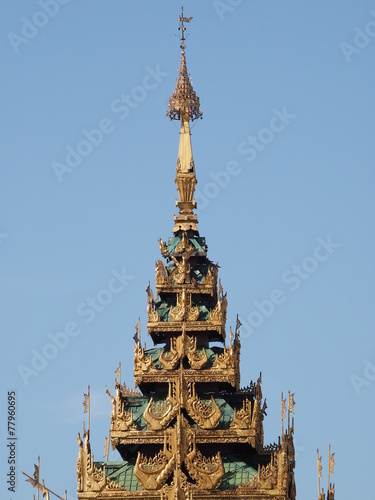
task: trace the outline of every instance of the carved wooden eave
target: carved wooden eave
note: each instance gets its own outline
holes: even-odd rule
[[[116,483],[106,476],[105,467],[101,468],[97,467],[94,463],[94,458],[90,451],[90,446],[87,433],[84,437],[84,441],[83,442],[79,433],[78,436],[77,441],[79,448],[79,452],[77,462],[77,484],[78,482],[77,491],[80,498],[80,493],[96,493],[101,492],[104,490],[121,490],[122,488]]]
[[[221,384],[226,384],[234,388],[238,387],[239,381],[239,375],[235,368],[226,369],[216,368],[210,368],[212,369],[200,370],[184,369],[184,378],[187,383],[206,383],[214,381]],[[138,370],[134,371],[135,386],[138,387],[148,384],[166,384],[171,381],[177,381],[180,377],[179,370],[175,370],[166,372],[154,369],[144,372]]]
[[[217,303],[214,308],[210,310],[208,319],[203,320],[199,320],[199,311],[197,306],[192,305],[191,297],[191,293],[186,293],[186,289],[181,293],[175,289],[174,292],[177,293],[177,304],[170,307],[168,315],[168,321],[163,321],[160,317],[156,309],[152,307],[148,308],[148,321],[147,326],[150,333],[165,330],[163,329],[172,330],[177,329],[182,331],[182,324],[186,322],[186,331],[196,331],[202,330],[209,331],[211,328],[216,331],[219,331],[224,341],[225,337],[225,328],[227,308],[227,302],[226,295],[218,299]],[[189,297],[187,300],[183,298],[183,294]]]
[[[148,332],[155,344],[159,344],[167,341],[170,336],[176,333],[181,333],[184,327],[187,334],[198,334],[202,333],[207,335],[211,341],[224,342],[226,337],[225,326],[222,320],[190,321],[182,322],[184,321],[164,322],[159,321],[159,315],[156,319],[157,312],[154,310],[148,318],[147,326]]]
[[[211,368],[207,368],[207,354],[205,348],[196,349],[196,336],[187,336],[185,344],[183,346],[182,337],[171,337],[170,348],[167,352],[163,348],[159,357],[159,361],[163,369],[156,368],[151,359],[142,348],[136,346],[135,350],[134,369],[135,385],[138,386],[149,383],[166,383],[180,378],[179,362],[185,355],[190,365],[190,368],[185,368],[183,375],[187,382],[204,382],[215,380],[221,383],[226,383],[238,390],[240,382],[240,344],[238,340],[229,347],[224,348],[222,353],[217,353]]]
[[[270,462],[263,466],[258,465],[258,473],[252,480],[233,489],[224,491],[219,489],[224,472],[220,452],[211,457],[204,457],[196,447],[195,439],[185,446],[187,453],[185,453],[184,462],[189,473],[195,480],[197,484],[185,484],[184,491],[191,495],[187,498],[207,499],[211,498],[250,499],[295,499],[295,486],[293,473],[294,463],[294,451],[292,435],[290,433],[283,436],[283,441],[281,447],[270,455]],[[127,498],[169,498],[168,494],[174,491],[173,485],[160,488],[171,474],[176,460],[176,442],[172,438],[168,444],[164,438],[164,449],[154,457],[148,457],[138,454],[135,470],[137,476],[145,489],[140,491],[126,491],[108,478],[105,474],[105,467],[100,468],[93,466],[93,457],[87,453],[81,443],[79,457],[77,463],[78,489],[78,496],[80,500],[92,498],[108,499]],[[155,495],[157,489],[159,496]],[[169,437],[174,436],[169,432]],[[181,498],[175,496],[170,498]]]
[[[258,454],[268,456],[271,452],[279,449],[278,444],[269,445],[265,447],[262,446],[260,438],[255,429],[244,430],[242,429],[216,429],[212,430],[200,429],[196,429],[195,433],[195,437],[197,445],[214,443],[219,444],[233,443],[234,444],[249,444]],[[149,430],[112,431],[111,434],[112,443],[117,446],[146,445],[151,442],[155,444],[162,445],[164,441],[164,434],[162,430],[157,432],[151,429]]]

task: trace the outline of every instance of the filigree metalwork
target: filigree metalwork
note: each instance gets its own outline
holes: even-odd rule
[[[170,342],[170,346],[169,351],[165,351],[165,348],[163,348],[159,357],[159,361],[162,366],[167,370],[174,370],[178,364],[181,354],[181,350],[177,348],[177,341],[175,337],[171,337]]]
[[[204,284],[208,286],[214,288],[212,289],[216,288],[218,276],[218,265],[216,264],[217,265],[212,265],[212,269],[211,271],[211,266],[208,267],[208,271],[204,277]]]
[[[175,459],[174,455],[165,452],[165,450],[160,452],[154,457],[148,457],[138,452],[138,454],[134,470],[134,474],[146,490],[155,490],[161,488],[174,468],[175,463]]]
[[[184,40],[182,38],[181,49],[181,60],[178,79],[176,87],[172,95],[169,100],[169,108],[166,115],[172,120],[182,120],[185,116],[188,120],[192,121],[203,116],[200,107],[199,97],[197,97],[192,85],[192,81],[188,73],[186,64]]]
[[[152,368],[156,369],[155,368],[154,364],[153,364],[151,356],[149,356],[145,355],[145,349],[141,347],[139,343],[134,346],[134,373],[143,372],[147,372]]]
[[[192,336],[188,338],[188,347],[187,356],[190,365],[192,369],[197,370],[201,370],[207,363],[208,359],[207,354],[204,348],[197,350],[197,340],[196,336]]]
[[[251,429],[251,402],[246,398],[243,402],[243,407],[239,410],[235,408],[233,418],[229,428],[246,429]]]
[[[161,260],[157,260],[155,264],[155,277],[156,285],[158,286],[162,285],[166,283],[170,283],[171,282],[171,278],[172,277],[168,276],[168,273],[164,264]]]
[[[190,476],[196,481],[198,487],[209,490],[215,489],[219,487],[225,471],[222,462],[220,452],[213,456],[208,458],[203,456],[200,451],[193,449],[186,457],[185,464]]]
[[[125,382],[124,382],[121,387],[121,393],[123,397],[129,397],[127,396],[136,397],[140,397],[141,395],[142,394],[138,391],[134,389],[128,388]]]
[[[177,296],[177,303],[175,307],[172,306],[170,309],[169,314],[173,321],[181,321],[184,319],[186,306],[186,302],[185,293],[182,294],[178,293]]]
[[[182,239],[181,237],[179,244],[175,247],[177,248],[175,249],[177,253],[181,253],[188,252],[189,256],[194,251],[194,247],[193,246],[190,242],[187,236],[185,231],[182,235]]]
[[[195,384],[189,384],[189,392],[190,394],[186,402],[186,408],[191,418],[203,429],[212,429],[216,427],[220,421],[222,413],[213,396],[208,401],[204,400],[198,398],[195,391]]]
[[[152,396],[143,414],[143,417],[147,424],[150,429],[155,430],[160,430],[165,428],[172,420],[176,415],[178,411],[178,402],[175,397],[176,389],[174,384],[174,389],[172,392],[172,382],[169,385],[169,392],[167,398],[163,400],[159,400],[155,402]]]
[[[218,368],[226,370],[230,368],[234,368],[235,363],[235,359],[233,353],[233,349],[226,347],[225,346],[223,353],[217,354],[213,364],[212,367],[214,368]]]
[[[220,322],[225,324],[226,320],[227,308],[227,301],[226,294],[221,298],[221,300],[219,296],[216,306],[211,311],[209,320]]]
[[[117,385],[116,390],[115,397],[112,396],[107,386],[106,393],[110,396],[112,404],[111,421],[111,430],[116,431],[127,431],[136,429],[133,419],[133,414],[132,410],[128,411],[126,409],[125,403],[122,398],[122,394],[121,389],[119,385]]]
[[[84,431],[84,442],[78,432],[77,443],[79,447],[79,450],[77,462],[77,481],[78,485],[77,489],[79,494],[82,492],[93,492],[98,493],[106,489],[110,489],[123,490],[124,488],[106,476],[105,467],[99,467],[94,464],[94,459],[91,454],[88,433]]]

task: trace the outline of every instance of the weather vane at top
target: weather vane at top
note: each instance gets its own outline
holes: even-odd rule
[[[180,29],[182,33],[181,36],[181,41],[183,42],[185,39],[185,34],[186,28],[183,22],[190,23],[193,18],[191,17],[188,18],[184,17],[183,12],[183,7],[181,7],[181,15],[179,15],[179,24],[180,22],[179,31]]]

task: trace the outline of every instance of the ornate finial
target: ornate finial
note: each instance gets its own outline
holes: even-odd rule
[[[183,12],[183,5],[181,8],[181,14],[179,17],[179,24],[180,22],[179,30],[181,30],[181,49],[184,49],[185,34],[186,28],[183,22],[190,23],[193,18],[192,17],[188,18],[184,17]]]
[[[196,95],[193,89],[191,80],[187,70],[185,55],[185,23],[190,23],[192,17],[188,18],[184,17],[183,8],[179,19],[181,34],[181,60],[176,88],[169,100],[169,108],[166,115],[172,120],[181,120],[181,125],[179,151],[177,160],[176,177],[175,181],[177,185],[180,201],[175,202],[179,209],[179,215],[174,217],[175,225],[173,231],[175,235],[180,235],[185,231],[191,234],[198,235],[197,222],[197,216],[192,212],[196,207],[196,203],[194,199],[194,192],[197,181],[195,173],[195,169],[192,151],[190,132],[190,122],[202,116],[199,99]]]
[[[185,55],[185,34],[186,28],[184,23],[190,23],[193,17],[187,18],[183,16],[183,7],[179,19],[179,30],[181,30],[181,62],[179,70],[179,75],[176,87],[172,95],[169,100],[169,108],[167,112],[167,115],[170,119],[192,121],[202,116],[199,99],[196,95],[193,89],[191,80],[187,70]]]

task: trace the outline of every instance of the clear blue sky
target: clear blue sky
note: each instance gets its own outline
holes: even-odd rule
[[[295,391],[296,482],[298,499],[317,499],[316,448],[323,454],[323,484],[326,489],[328,443],[336,454],[335,482],[338,499],[374,498],[371,471],[373,467],[375,394],[374,295],[374,111],[375,4],[370,1],[192,1],[184,2],[186,16],[193,16],[187,47],[187,62],[204,116],[191,130],[198,183],[199,233],[207,238],[210,259],[220,262],[223,288],[229,293],[228,330],[238,313],[243,323],[241,384],[245,386],[261,372],[269,411],[265,421],[265,442],[273,442],[280,433],[280,392]],[[82,430],[82,399],[89,383],[92,391],[92,451],[100,461],[110,421],[110,402],[104,386],[114,387],[114,371],[121,359],[123,379],[132,387],[134,325],[140,315],[143,335],[146,340],[146,286],[154,283],[154,263],[160,256],[157,240],[172,235],[175,193],[174,179],[179,136],[178,125],[165,117],[169,97],[175,85],[180,55],[176,35],[181,1],[88,0],[57,2],[22,0],[0,3],[1,99],[0,201],[1,333],[3,339],[1,388],[1,498],[10,498],[6,483],[6,448],[7,390],[17,391],[17,491],[12,500],[32,498],[33,491],[19,471],[31,472],[40,453],[42,477],[51,489],[76,499],[77,432]],[[31,373],[32,359],[66,328],[71,330],[65,347],[50,351],[47,364]],[[99,297],[106,305],[95,312],[89,300]],[[116,287],[112,296],[102,290]]]

